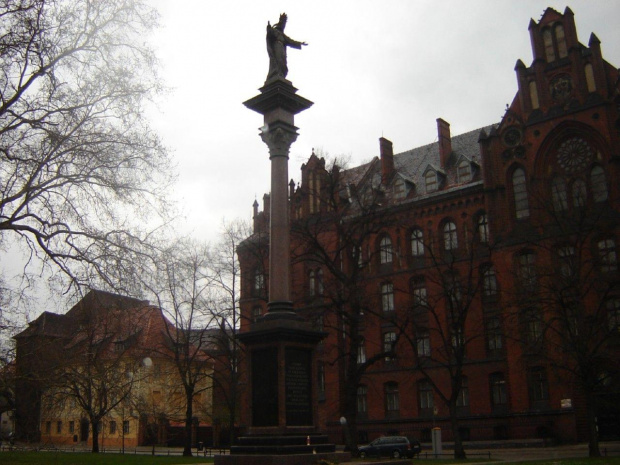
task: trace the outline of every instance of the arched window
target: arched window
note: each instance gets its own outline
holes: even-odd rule
[[[398,416],[399,408],[399,396],[398,383],[394,382],[387,382],[384,386],[386,416],[391,417]]]
[[[478,217],[476,227],[478,235],[478,240],[483,243],[487,243],[489,236],[488,225],[488,221],[486,213],[481,213]]]
[[[411,284],[412,293],[413,299],[413,304],[414,308],[423,307],[428,304],[427,297],[427,292],[424,277],[417,277],[412,279]]]
[[[547,62],[555,61],[555,53],[553,43],[553,39],[551,30],[547,28],[543,32],[543,41],[545,49],[545,53]]]
[[[606,304],[608,327],[610,331],[620,333],[620,298],[616,297],[607,300]]]
[[[542,33],[543,42],[545,50],[545,54],[547,62],[552,62],[556,60],[556,57],[563,58],[567,56],[567,47],[564,28],[562,24],[558,23],[552,28],[545,28]]]
[[[363,415],[367,415],[367,396],[368,388],[364,385],[360,385],[357,389],[357,413]]]
[[[483,268],[482,281],[482,291],[484,297],[489,298],[493,297],[497,295],[497,281],[495,272],[493,266],[488,265]]]
[[[576,208],[582,208],[586,206],[587,198],[587,193],[586,186],[585,182],[581,179],[576,179],[572,185],[572,194],[573,206]]]
[[[424,255],[424,251],[423,232],[421,229],[413,229],[411,236],[411,252],[413,257],[419,257]]]
[[[532,367],[528,369],[528,389],[531,403],[544,402],[549,401],[549,391],[546,370],[542,367]]]
[[[365,342],[364,338],[361,338],[357,350],[357,362],[358,364],[362,364],[366,362]]]
[[[431,383],[426,380],[418,382],[419,404],[420,409],[427,410],[433,409],[434,405],[433,396],[433,389]]]
[[[586,64],[584,68],[587,86],[588,92],[592,93],[596,91],[596,83],[595,81],[593,68],[592,64],[588,63],[589,64]]]
[[[323,295],[324,291],[323,277],[323,273],[322,269],[318,269],[316,272],[316,292],[319,296]]]
[[[261,294],[264,290],[265,284],[264,275],[261,269],[256,269],[254,273],[254,288],[253,288],[255,295],[257,295]]]
[[[394,292],[392,283],[383,283],[381,286],[381,296],[382,310],[385,312],[389,312],[394,311]]]
[[[430,357],[431,353],[430,334],[429,330],[419,330],[416,334],[416,352],[418,357]]]
[[[518,279],[522,289],[530,291],[535,289],[537,284],[536,261],[536,255],[532,252],[526,252],[519,255],[517,262],[518,268],[517,273]]]
[[[539,108],[539,101],[537,87],[536,81],[530,81],[529,84],[530,97],[532,108],[534,110]]]
[[[491,374],[489,378],[490,384],[491,396],[491,400],[492,406],[496,407],[507,404],[507,398],[506,381],[503,373],[499,372]]]
[[[363,267],[364,263],[362,247],[358,245],[354,245],[351,250],[352,259],[353,263],[356,263],[359,268]]]
[[[387,236],[383,236],[380,241],[380,263],[385,264],[392,263],[393,259],[393,255],[392,240]]]
[[[315,213],[319,212],[320,204],[321,183],[321,179],[317,172],[312,171],[309,175],[309,181],[310,187],[309,189],[310,213]]]
[[[598,241],[597,245],[601,269],[602,272],[612,272],[618,270],[618,264],[616,248],[616,244],[615,240],[609,238]]]
[[[602,202],[607,200],[608,196],[608,191],[605,173],[602,167],[597,165],[592,168],[590,175],[590,179],[592,191],[593,200],[596,202]]]
[[[578,265],[576,261],[575,247],[571,246],[561,246],[557,251],[558,264],[557,264],[559,273],[561,277],[566,278],[573,278],[576,274],[578,270]]]
[[[552,202],[554,211],[559,212],[568,210],[567,193],[567,189],[565,180],[561,177],[555,177],[552,181],[551,186]]]
[[[320,400],[325,398],[325,367],[324,362],[318,362],[317,365],[317,374],[318,392]]]
[[[469,400],[468,377],[462,377],[461,384],[461,388],[456,403],[457,407],[465,407],[469,406]]]
[[[308,273],[308,290],[309,296],[313,296],[315,295],[316,285],[316,279],[315,272],[316,271],[312,270]]]
[[[383,352],[388,353],[395,351],[395,344],[397,339],[395,331],[388,331],[383,334]],[[385,358],[386,361],[390,361],[394,358],[388,354]]]
[[[495,317],[489,319],[486,323],[486,328],[487,348],[490,354],[496,353],[502,350],[503,346],[503,338],[500,319]]]
[[[557,24],[554,29],[557,46],[558,50],[558,54],[561,59],[567,56],[567,46],[565,38],[565,34],[564,29],[562,24]]]
[[[517,219],[521,219],[528,218],[530,214],[525,172],[522,168],[518,168],[513,172],[512,179],[512,183],[515,206],[515,214]]]
[[[447,251],[454,250],[458,248],[458,242],[457,229],[455,223],[451,221],[449,221],[444,224],[443,230],[444,248]]]
[[[540,345],[542,341],[543,337],[543,324],[542,315],[539,309],[534,308],[530,308],[525,311],[525,320],[526,326],[525,330],[526,334],[526,341],[530,346],[535,347]]]

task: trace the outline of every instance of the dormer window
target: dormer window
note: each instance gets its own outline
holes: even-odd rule
[[[457,168],[457,183],[465,183],[471,181],[472,177],[471,165],[470,161],[466,159],[462,159]]]
[[[393,188],[393,194],[395,199],[401,199],[405,198],[407,194],[406,189],[405,181],[401,178],[397,178],[394,183]]]
[[[425,177],[425,181],[426,191],[427,193],[431,193],[437,191],[439,187],[438,177],[436,171],[435,171],[431,169],[426,172]]]

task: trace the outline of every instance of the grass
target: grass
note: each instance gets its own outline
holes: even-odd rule
[[[52,452],[0,452],[0,464],[5,465],[120,465],[171,465],[192,464],[212,462],[214,458],[196,457],[166,456],[159,456],[109,453],[104,454]],[[596,459],[582,458],[513,462],[509,465],[620,465],[620,457],[604,457]],[[431,465],[448,465],[455,464],[487,462],[489,459],[479,459],[473,458],[468,460],[420,459],[411,460],[412,465],[420,464]]]
[[[0,464],[5,465],[117,465],[175,465],[212,462],[214,458],[196,457],[168,456],[161,456],[120,454],[110,453],[102,454],[62,452],[0,452]]]

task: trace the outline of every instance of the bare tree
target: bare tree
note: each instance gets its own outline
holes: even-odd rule
[[[586,414],[590,457],[600,456],[598,416],[601,412],[617,410],[618,393],[616,388],[620,379],[620,370],[617,363],[620,320],[620,285],[616,237],[620,217],[600,191],[598,203],[586,208],[588,199],[576,189],[570,207],[564,191],[554,189],[552,197],[535,199],[535,210],[543,219],[545,226],[537,240],[524,243],[518,259],[515,280],[515,294],[513,310],[516,337],[522,343],[524,358],[535,360],[550,367],[567,385],[575,386],[575,409]],[[529,388],[535,398],[544,401],[549,399],[545,379]]]
[[[250,235],[250,226],[246,223],[239,220],[224,224],[220,239],[211,253],[210,267],[215,299],[212,311],[218,327],[211,333],[215,344],[213,356],[214,366],[213,380],[214,386],[214,399],[221,400],[225,404],[219,407],[214,406],[220,412],[214,412],[214,416],[219,422],[219,414],[225,417],[229,433],[229,443],[233,444],[238,413],[239,403],[239,364],[243,354],[243,347],[236,338],[240,325],[239,299],[240,295],[240,269],[237,254],[237,249],[240,243]]]
[[[194,420],[194,396],[212,389],[213,364],[209,354],[213,342],[208,329],[218,324],[217,320],[209,309],[212,305],[211,280],[209,273],[209,253],[207,248],[188,241],[180,240],[162,253],[155,262],[156,269],[152,271],[151,281],[146,284],[150,293],[154,295],[160,307],[172,323],[165,326],[165,338],[164,343],[150,349],[171,362],[178,376],[174,378],[182,387],[185,409],[184,415],[185,431],[183,456],[192,456],[192,427]]]
[[[346,444],[350,451],[357,451],[357,407],[358,389],[365,374],[375,363],[393,355],[398,336],[394,339],[389,347],[384,346],[367,358],[364,349],[363,318],[376,318],[391,320],[393,314],[375,310],[367,304],[369,300],[376,299],[377,295],[370,291],[365,280],[369,268],[376,260],[369,245],[386,226],[386,219],[381,213],[382,192],[379,179],[370,179],[358,189],[350,180],[346,179],[347,173],[343,169],[344,161],[335,158],[325,170],[325,160],[320,159],[321,166],[312,174],[321,181],[308,182],[295,193],[299,202],[292,207],[300,209],[305,199],[310,206],[310,213],[298,209],[299,215],[291,223],[292,264],[304,269],[303,280],[308,274],[310,281],[310,295],[298,296],[298,304],[309,317],[321,321],[324,329],[329,329],[338,336],[335,347],[325,347],[325,356],[329,362],[338,368],[339,376],[340,415],[346,419]]]
[[[144,37],[156,24],[156,13],[141,0],[7,0],[0,3],[0,160],[0,224],[1,240],[21,243],[31,255],[49,264],[52,270],[60,270],[71,285],[99,282],[98,287],[105,286],[127,292],[128,276],[143,257],[140,253],[149,234],[140,232],[139,223],[153,228],[158,216],[167,210],[164,193],[170,180],[169,156],[144,118],[144,102],[159,90],[153,53],[145,44]]]
[[[2,341],[0,349],[0,415],[6,412],[9,412],[15,409],[15,391],[16,385],[15,381],[16,373],[14,360],[15,356],[14,344],[10,344],[6,341]]]
[[[492,323],[493,334],[487,343],[499,353],[503,347],[503,334],[497,306],[490,305],[486,313],[486,323],[483,314],[482,305],[485,300],[494,302],[498,295],[497,278],[494,269],[490,263],[492,247],[487,243],[488,238],[486,233],[482,241],[478,233],[469,231],[464,236],[473,238],[472,243],[458,245],[452,229],[446,228],[445,238],[439,241],[424,241],[415,245],[425,257],[426,263],[412,280],[407,291],[412,297],[412,312],[404,313],[397,323],[401,329],[403,339],[407,341],[415,355],[413,369],[419,372],[448,409],[454,446],[454,459],[462,459],[466,457],[459,425],[459,410],[468,404],[468,390],[466,384],[465,366],[471,360],[468,354],[472,346],[485,337],[485,327]],[[431,398],[420,399],[422,409],[433,410],[435,406]]]

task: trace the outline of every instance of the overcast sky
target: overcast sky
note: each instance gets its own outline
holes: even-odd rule
[[[314,106],[295,117],[300,135],[290,150],[289,176],[297,181],[300,176],[300,166],[310,155],[313,147],[331,155],[348,155],[355,165],[378,155],[380,136],[391,139],[396,154],[436,140],[436,117],[449,121],[454,136],[498,121],[517,90],[514,67],[519,58],[529,67],[532,57],[528,26],[531,18],[538,21],[548,5],[563,13],[567,5],[574,11],[580,43],[587,44],[592,31],[601,39],[603,56],[615,66],[620,66],[620,2],[613,0],[563,2],[532,0],[509,1],[491,0],[409,0],[369,1],[365,0],[259,1],[152,0],[161,13],[161,27],[153,38],[161,63],[162,76],[171,92],[160,101],[151,121],[173,154],[179,169],[179,183],[173,195],[178,198],[187,219],[187,227],[196,237],[214,241],[223,219],[251,219],[253,201],[269,190],[269,164],[267,148],[258,137],[262,116],[245,108],[241,103],[257,94],[267,75],[268,59],[264,41],[267,20],[274,24],[282,11],[288,13],[287,36],[310,44],[301,50],[288,49],[289,78],[301,95],[313,101]]]

